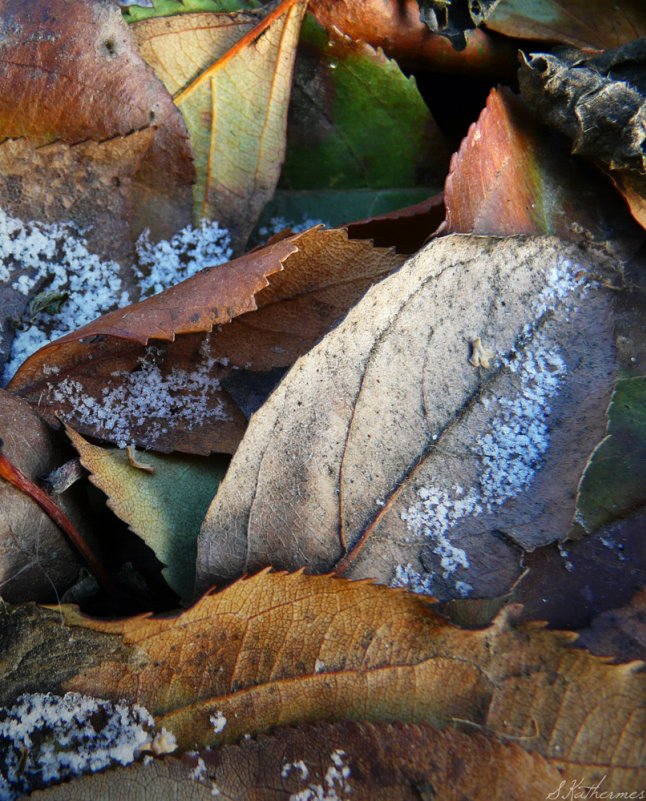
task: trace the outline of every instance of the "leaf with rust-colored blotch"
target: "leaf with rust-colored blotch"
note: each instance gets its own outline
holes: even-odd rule
[[[11,390],[32,400],[44,415],[60,414],[74,429],[123,445],[132,443],[157,450],[207,454],[213,451],[234,452],[246,426],[247,417],[258,407],[288,367],[319,340],[362,296],[371,285],[399,267],[404,258],[390,250],[374,247],[369,241],[349,240],[345,231],[312,229],[220,266],[210,268],[156,296],[109,314],[40,350],[25,362],[11,382]]]
[[[632,232],[629,218],[607,179],[590,172],[569,155],[566,143],[533,120],[521,100],[508,89],[492,89],[478,121],[471,126],[458,151],[453,156],[445,187],[446,221],[443,231],[506,236],[517,234],[554,234],[570,240],[581,238],[583,228],[599,241]]]
[[[645,751],[642,735],[645,719],[646,677],[637,664],[612,665],[574,646],[575,634],[550,631],[536,625],[515,626],[509,613],[500,615],[491,626],[478,630],[462,630],[446,622],[429,603],[413,595],[370,584],[301,574],[281,575],[264,572],[205,598],[177,617],[140,617],[115,621],[92,620],[68,605],[47,611],[17,607],[1,610],[2,703],[11,702],[25,686],[32,691],[75,691],[99,697],[143,704],[162,726],[174,733],[182,750],[240,741],[244,734],[260,734],[278,726],[320,721],[358,720],[465,726],[468,732],[481,731],[547,758],[565,777],[590,782],[605,776],[607,790],[637,787]],[[47,654],[48,670],[42,670],[42,654]]]
[[[486,31],[475,29],[465,32],[466,48],[457,51],[445,37],[432,33],[420,18],[418,0],[401,0],[397,2],[378,0],[310,0],[309,9],[323,26],[330,32],[339,31],[354,40],[366,42],[374,47],[383,49],[386,54],[409,69],[416,67],[442,73],[488,76],[498,79],[513,77],[517,67],[517,48],[514,43],[491,37]]]
[[[190,220],[190,197],[194,171],[186,127],[168,92],[141,59],[134,40],[117,6],[110,0],[35,0],[27,4],[19,0],[6,0],[2,9],[4,32],[0,42],[0,137],[27,137],[41,144],[58,140],[72,145],[86,140],[103,141],[118,136],[125,136],[154,124],[154,139],[136,176],[132,226],[135,233],[149,227],[154,237],[167,238]]]
[[[441,731],[426,725],[345,722],[281,728],[273,733],[214,750],[168,758],[149,764],[114,769],[107,773],[86,777],[59,788],[33,794],[33,799],[75,801],[96,796],[105,801],[154,801],[168,794],[172,785],[177,801],[212,800],[214,796],[237,801],[278,801],[350,798],[354,801],[418,801],[429,798],[440,798],[444,801],[504,801],[524,797],[546,798],[563,781],[558,770],[536,754],[529,754],[513,743],[503,743],[479,734],[464,734],[449,727]]]
[[[192,599],[195,573],[196,542],[202,520],[221,480],[226,472],[227,460],[222,457],[204,457],[142,453],[135,465],[124,450],[106,449],[92,445],[67,426],[67,434],[80,456],[81,463],[90,473],[90,480],[108,496],[108,505],[153,551],[164,567],[162,572],[169,586],[185,601]]]
[[[171,17],[147,19],[131,26],[142,56],[166,86],[183,115],[190,135],[197,175],[194,191],[194,217],[215,218],[229,230],[235,247],[241,251],[264,206],[274,192],[284,156],[287,115],[293,66],[302,18],[307,4],[306,0],[284,0],[260,11],[231,14],[181,14]]]

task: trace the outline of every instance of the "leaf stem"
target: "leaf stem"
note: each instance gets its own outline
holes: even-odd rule
[[[105,591],[112,594],[116,591],[112,580],[80,533],[60,507],[54,502],[50,496],[20,471],[2,452],[2,443],[0,439],[0,477],[34,500],[41,508],[66,535],[76,549],[84,559],[99,583]]]

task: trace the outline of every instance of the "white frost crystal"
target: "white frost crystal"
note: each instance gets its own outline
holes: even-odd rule
[[[0,801],[13,801],[30,792],[33,788],[63,781],[88,772],[96,772],[114,764],[127,765],[152,748],[155,741],[155,726],[153,718],[145,708],[139,705],[129,706],[124,702],[116,703],[75,693],[68,693],[62,697],[51,694],[34,693],[20,696],[12,707],[0,709]]]
[[[460,521],[491,513],[529,487],[541,467],[550,442],[550,420],[553,399],[558,395],[568,368],[559,350],[537,324],[524,326],[518,351],[502,359],[502,363],[513,375],[517,390],[512,396],[498,397],[492,392],[484,393],[477,403],[492,414],[486,432],[477,437],[472,452],[478,464],[478,483],[467,491],[457,485],[447,488],[432,486],[419,488],[417,502],[400,514],[411,533],[429,540],[432,552],[440,558],[443,579],[453,579],[456,593],[465,598],[473,590],[468,581],[469,560],[465,551],[458,546]],[[545,286],[532,307],[533,319],[537,321],[560,305],[575,291],[583,287],[582,273],[570,261],[564,260],[549,272]],[[423,594],[433,594],[434,573],[421,575],[411,564],[397,566],[391,585]]]

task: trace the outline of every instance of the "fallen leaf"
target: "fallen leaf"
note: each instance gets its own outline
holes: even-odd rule
[[[403,257],[364,241],[349,241],[344,231],[315,229],[284,240],[229,263],[208,269],[156,296],[110,314],[40,350],[23,365],[11,382],[12,391],[29,397],[46,415],[60,414],[74,429],[114,442],[165,451],[178,450],[191,453],[234,452],[246,426],[246,417],[223,386],[225,381],[245,373],[265,373],[290,366],[345,314],[372,284],[399,267]],[[213,330],[206,340],[203,333]]]
[[[304,25],[294,76],[294,86],[290,105],[286,159],[281,178],[281,188],[294,190],[368,188],[375,189],[441,185],[448,165],[449,150],[446,142],[416,86],[414,79],[406,77],[397,64],[366,44],[328,37],[325,31],[310,17]]]
[[[598,655],[620,657],[622,661],[631,660],[639,660],[646,661],[646,589],[642,589],[634,597],[628,605],[622,608],[610,610],[602,613],[593,621],[589,628],[580,632],[579,637],[579,643],[589,651]]]
[[[538,3],[527,0],[500,0],[485,11],[483,18],[486,28],[509,37],[567,44],[586,50],[592,49],[605,50],[617,47],[646,35],[646,10],[641,0],[626,0],[619,5],[609,5],[603,0],[542,0]]]
[[[505,744],[478,734],[465,734],[449,728],[441,732],[427,725],[384,724],[346,722],[279,729],[270,736],[262,735],[255,739],[242,740],[240,744],[152,763],[147,766],[138,765],[81,779],[65,786],[34,794],[34,798],[67,801],[91,797],[117,801],[154,801],[176,785],[176,800],[212,799],[215,789],[221,797],[237,801],[287,801],[296,797],[305,799],[350,797],[355,801],[414,801],[435,796],[447,801],[505,801],[510,798],[547,797],[562,781],[560,773],[536,754],[530,755],[514,744]]]
[[[235,247],[242,250],[264,206],[275,190],[285,152],[285,133],[293,64],[306,0],[284,0],[259,12],[243,12],[236,14],[186,14],[142,21],[131,26],[142,56],[164,83],[184,117],[191,139],[197,174],[194,195],[195,218],[215,218],[229,230]]]
[[[646,503],[646,491],[643,480],[646,464],[646,377],[636,377],[617,381],[608,415],[608,434],[592,455],[579,487],[577,503],[577,522],[588,532],[641,506]]]
[[[155,472],[149,473],[132,466],[124,450],[100,448],[89,443],[67,426],[67,434],[80,456],[82,465],[90,472],[90,480],[107,495],[109,508],[151,547],[157,557],[165,566],[162,572],[169,586],[185,601],[193,597],[198,532],[205,513],[226,470],[226,459],[145,454],[145,463]]]
[[[533,120],[522,102],[508,88],[492,89],[479,120],[471,126],[457,153],[453,155],[445,187],[446,221],[445,231],[505,236],[517,234],[554,234],[570,240],[580,239],[582,228],[601,242],[630,231],[629,219],[607,180],[590,172],[568,155],[567,145]]]
[[[577,485],[592,452],[603,437],[614,374],[613,293],[596,280],[606,270],[595,251],[549,238],[501,240],[456,236],[439,238],[369,292],[340,325],[298,363],[254,418],[208,513],[200,535],[197,574],[200,588],[269,565],[289,569],[304,566],[316,572],[336,571],[353,578],[369,577],[410,587],[446,599],[459,596],[490,597],[506,593],[519,575],[520,553],[567,537],[574,518]],[[492,354],[490,370],[470,364],[472,341],[478,336]]]
[[[561,54],[535,53],[522,58],[519,79],[521,94],[536,115],[572,140],[572,152],[597,159],[608,167],[617,187],[624,194],[635,218],[644,225],[642,209],[646,196],[646,158],[644,154],[646,109],[646,82],[643,78],[646,55],[644,40],[638,40],[616,50],[599,55],[586,57],[577,53]]]
[[[376,246],[395,247],[399,253],[412,254],[421,248],[432,234],[436,232],[445,217],[444,194],[439,193],[421,202],[381,215],[350,223],[347,227],[349,237],[359,239],[371,239]]]
[[[15,603],[31,600],[51,600],[61,594],[75,581],[81,566],[79,559],[58,527],[34,501],[0,478],[0,595],[6,602]],[[24,401],[0,389],[0,437],[3,442],[3,452],[21,471],[34,480],[44,476],[56,466],[62,455],[46,425]],[[64,510],[77,518],[77,499],[67,496],[58,499]]]
[[[154,17],[164,17],[182,13],[217,12],[234,12],[243,9],[251,9],[256,8],[261,4],[252,0],[146,0],[146,3],[129,3],[127,7],[121,9],[127,22],[136,22]]]
[[[334,189],[293,190],[277,189],[273,197],[261,214],[257,228],[256,236],[263,237],[275,233],[282,229],[296,225],[302,230],[315,224],[323,223],[332,227],[340,227],[369,218],[391,213],[397,213],[400,209],[426,201],[429,195],[429,189],[425,187],[411,187],[391,189],[373,189],[365,188],[343,190],[343,203],[339,203],[339,191]]]
[[[27,6],[20,0],[7,0],[3,5],[5,32],[0,43],[0,137],[27,137],[40,144],[58,140],[70,144],[91,140],[104,141],[116,136],[125,137],[154,123],[154,139],[135,181],[136,199],[132,206],[134,231],[151,228],[154,237],[167,237],[190,221],[190,193],[194,175],[189,141],[183,121],[166,90],[143,62],[118,8],[111,0],[35,0]]]
[[[330,32],[336,29],[356,41],[363,41],[374,47],[383,49],[386,54],[408,68],[414,67],[454,74],[472,74],[480,77],[491,76],[500,79],[504,76],[512,76],[516,69],[517,48],[515,44],[489,36],[486,31],[476,29],[465,32],[466,44],[464,50],[456,50],[446,38],[432,33],[421,20],[417,0],[386,0],[310,0],[309,9],[323,26]]]
[[[33,691],[63,689],[146,706],[158,725],[175,734],[180,749],[235,742],[246,733],[254,735],[282,725],[345,719],[466,726],[467,731],[487,733],[549,759],[564,775],[585,782],[606,778],[606,790],[638,787],[643,756],[644,688],[646,677],[637,664],[613,665],[573,646],[577,635],[544,630],[539,626],[515,626],[509,614],[499,616],[491,627],[475,631],[458,630],[435,613],[432,606],[413,595],[367,584],[299,574],[289,576],[263,573],[203,599],[177,618],[138,617],[119,621],[95,621],[64,605],[53,610],[3,609],[1,626],[3,678],[0,693],[11,700],[26,684]],[[70,658],[48,659],[48,671],[41,670],[33,648],[46,646],[52,655],[70,650],[70,636],[74,642]]]
[[[101,142],[85,142],[71,146],[59,142],[38,147],[26,139],[4,140],[0,145],[0,206],[6,213],[26,221],[33,220],[49,223],[73,223],[80,229],[85,229],[89,248],[94,252],[128,265],[134,260],[134,242],[137,234],[131,228],[134,209],[133,190],[133,177],[138,171],[155,136],[154,129],[147,128],[122,137],[117,137]]]
[[[643,547],[643,541],[646,534],[646,514],[641,511],[607,525],[580,540],[572,540],[539,548],[523,556],[522,563],[524,572],[512,589],[503,596],[491,599],[464,599],[449,601],[442,605],[442,612],[458,625],[472,627],[487,625],[506,603],[522,604],[521,620],[543,620],[554,628],[571,630],[589,626],[596,617],[629,603],[633,595],[646,585],[646,554]],[[626,659],[621,650],[614,650],[614,656]]]

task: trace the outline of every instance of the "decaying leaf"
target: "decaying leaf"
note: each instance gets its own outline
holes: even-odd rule
[[[404,258],[389,250],[376,248],[370,242],[348,239],[345,231],[313,229],[199,274],[154,297],[108,315],[40,350],[24,364],[11,383],[11,389],[30,398],[45,414],[59,413],[74,429],[124,445],[131,444],[162,451],[178,450],[191,453],[234,452],[246,426],[246,416],[224,385],[228,379],[240,381],[247,374],[263,376],[290,366],[339,320],[373,283],[399,267]]]
[[[533,121],[523,103],[508,88],[492,89],[479,120],[472,125],[458,152],[453,155],[445,187],[446,231],[506,236],[517,234],[554,234],[567,239],[580,239],[582,229],[601,241],[628,231],[625,211],[607,179],[592,173],[568,154],[567,144]]]
[[[588,532],[641,506],[646,502],[644,479],[646,463],[646,378],[640,376],[618,381],[613,396],[609,412],[608,436],[601,442],[593,455],[580,483],[577,505],[577,521]]]
[[[80,561],[61,531],[34,501],[0,478],[0,598],[13,603],[31,600],[53,600],[73,583],[80,569]],[[3,443],[3,453],[24,473],[34,480],[43,477],[57,464],[60,454],[46,425],[24,401],[0,389],[0,437]],[[74,513],[75,503],[72,498],[62,497],[58,500],[68,513]]]
[[[145,454],[145,465],[153,470],[152,474],[133,465],[124,450],[100,448],[89,443],[68,427],[67,434],[80,455],[81,463],[90,473],[90,480],[108,496],[108,506],[138,535],[152,548],[156,556],[165,566],[163,574],[171,588],[184,600],[192,598],[195,573],[196,539],[205,513],[226,470],[226,460],[213,457],[207,460],[202,457],[168,456]]]
[[[423,246],[431,235],[435,233],[445,218],[444,193],[439,193],[421,202],[392,212],[353,222],[347,226],[349,237],[357,239],[371,239],[375,245],[395,247],[399,253],[414,253]]]
[[[612,304],[615,294],[597,280],[608,269],[594,251],[549,238],[501,240],[456,236],[436,239],[396,273],[372,289],[338,327],[297,364],[253,420],[208,513],[199,540],[198,585],[229,579],[269,564],[287,569],[303,566],[322,573],[333,569],[353,578],[368,577],[444,597],[504,595],[518,575],[520,552],[566,538],[573,521],[577,485],[592,451],[603,437],[616,366]],[[474,338],[479,337],[493,355],[490,370],[470,364]]]
[[[479,7],[490,5],[482,16],[486,28],[511,37],[567,44],[586,50],[603,50],[615,48],[646,35],[646,9],[640,0],[623,0],[620,5],[610,5],[603,0],[542,0],[538,2],[531,0],[501,0],[487,4],[480,2],[472,5]]]
[[[154,124],[155,136],[136,179],[137,200],[133,204],[133,231],[151,228],[154,237],[167,237],[190,221],[190,195],[194,172],[186,128],[167,91],[142,60],[118,8],[111,0],[35,0],[26,5],[20,0],[7,0],[3,5],[4,33],[0,45],[0,137],[28,137],[41,144],[58,139],[69,144],[90,140],[101,141],[117,136],[125,136]]]
[[[230,231],[235,247],[242,249],[263,208],[275,189],[285,152],[285,133],[293,64],[306,0],[284,0],[262,11],[233,14],[188,14],[144,20],[132,26],[141,54],[164,83],[184,117],[190,134],[197,173],[194,195],[196,220],[203,217],[215,218]]]
[[[75,801],[92,796],[107,801],[155,801],[174,787],[177,801],[200,799],[211,801],[214,795],[234,801],[278,801],[350,798],[354,801],[417,801],[429,798],[440,798],[444,801],[507,801],[511,798],[529,797],[544,798],[562,783],[561,774],[536,754],[529,754],[513,743],[504,744],[478,734],[465,734],[450,728],[440,731],[427,725],[385,724],[345,722],[284,728],[269,736],[264,735],[218,749],[133,767],[83,779],[33,796],[51,801]]]
[[[644,152],[646,137],[646,81],[643,76],[646,59],[646,45],[642,39],[601,55],[585,57],[577,53],[548,54],[536,53],[522,59],[519,80],[522,95],[536,114],[572,140],[572,152],[598,159],[610,169],[617,186],[625,195],[636,219],[643,224],[643,206],[645,196],[646,156]]]
[[[0,664],[3,671],[0,694],[10,700],[26,686],[33,691],[72,691],[145,705],[160,726],[175,734],[180,749],[235,742],[245,734],[260,734],[278,726],[318,721],[361,720],[465,726],[469,733],[481,731],[549,759],[565,776],[588,782],[605,778],[607,789],[633,788],[639,785],[644,744],[642,738],[646,676],[636,663],[615,666],[572,646],[577,635],[547,631],[539,626],[515,626],[507,613],[483,630],[460,630],[436,614],[431,605],[411,594],[365,583],[297,574],[289,576],[263,573],[205,598],[177,618],[140,617],[112,622],[92,620],[65,606],[52,610],[2,609]],[[53,655],[70,648],[69,637],[75,642],[69,659],[53,659],[47,673],[35,666],[34,647],[47,645]]]

